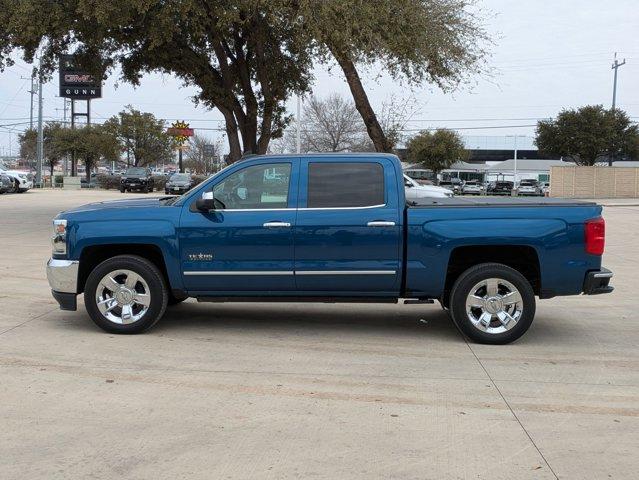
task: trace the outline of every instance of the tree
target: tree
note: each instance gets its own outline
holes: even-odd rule
[[[408,142],[408,158],[410,162],[420,164],[425,168],[431,170],[435,175],[448,168],[456,161],[465,161],[468,157],[468,153],[460,136],[456,132],[446,129],[438,129],[432,132],[428,131],[422,131]]]
[[[107,120],[104,125],[118,139],[122,151],[126,153],[128,167],[131,163],[131,159],[134,166],[145,166],[153,163],[170,161],[172,157],[171,137],[166,134],[163,120],[156,119],[153,114],[139,111],[128,105],[125,110]]]
[[[88,182],[90,180],[91,170],[96,167],[99,161],[115,161],[119,160],[120,148],[117,138],[110,129],[102,125],[87,125],[82,127],[74,129],[60,129],[53,138],[56,148],[59,152],[68,153],[75,152],[76,157],[84,162],[86,170],[86,176]]]
[[[186,84],[200,88],[195,100],[211,108],[217,108],[224,116],[231,160],[237,160],[243,153],[265,153],[271,138],[280,136],[289,119],[285,111],[285,103],[290,94],[307,92],[311,75],[311,45],[301,23],[291,16],[291,1],[279,0],[258,3],[253,0],[224,1],[220,0],[189,0],[158,2],[143,0],[114,0],[107,2],[96,2],[92,0],[60,0],[53,2],[46,0],[0,0],[0,67],[11,62],[10,54],[14,48],[22,48],[24,60],[31,61],[40,46],[44,73],[49,74],[55,67],[59,54],[75,50],[80,65],[99,75],[108,74],[115,66],[120,65],[123,79],[137,85],[144,74],[152,71],[174,75]]]
[[[190,0],[155,2],[144,0],[113,0],[106,2],[91,0],[0,0],[0,68],[12,62],[11,55],[14,49],[21,49],[25,60],[31,62],[40,47],[44,76],[55,70],[59,54],[75,51],[81,65],[98,75],[106,75],[119,64],[124,81],[138,84],[143,74],[154,71],[174,75],[188,85],[199,87],[196,100],[223,113],[232,162],[243,153],[265,153],[271,139],[280,137],[290,118],[285,109],[285,101],[293,94],[305,93],[311,87],[313,60],[329,61],[334,57],[344,72],[356,104],[376,149],[386,151],[391,147],[368,100],[355,64],[378,67],[412,84],[430,81],[445,89],[451,88],[475,71],[484,53],[480,45],[486,36],[476,17],[467,11],[468,0],[382,0],[373,2],[333,0],[270,0],[266,2],[251,0]]]
[[[313,96],[304,104],[303,115],[303,126],[301,134],[301,147],[303,152],[327,152],[358,151],[362,149],[366,141],[365,129],[360,116],[353,103],[336,94],[331,94],[325,100]]]
[[[184,163],[185,168],[187,168],[192,172],[200,174],[208,174],[216,171],[220,168],[221,148],[220,144],[209,139],[201,135],[195,134],[190,140]]]
[[[314,96],[304,103],[302,114],[301,152],[375,151],[375,147],[367,134],[365,126],[352,100],[342,97],[337,94],[332,94],[323,99]],[[410,97],[402,98],[392,96],[383,102],[378,116],[380,124],[390,147],[394,149],[397,144],[403,139],[403,130],[415,111],[415,99]],[[270,143],[270,151],[277,153],[291,153],[296,152],[296,124],[286,129],[282,139]]]
[[[59,131],[63,128],[61,124],[57,122],[50,122],[43,126],[43,138],[44,142],[43,149],[43,164],[49,166],[50,176],[53,177],[55,166],[59,164],[65,153],[60,150],[56,140],[59,135]],[[37,159],[37,131],[34,129],[28,129],[19,135],[20,151],[20,156],[30,163],[35,163]]]
[[[556,119],[539,121],[537,126],[535,143],[543,155],[569,158],[577,164],[591,166],[604,157],[611,161],[621,155],[632,155],[636,153],[639,136],[639,128],[636,124],[632,124],[626,113],[618,109],[609,110],[600,105],[582,107],[578,109],[566,109],[561,111]]]
[[[475,73],[481,71],[481,63],[486,54],[484,47],[489,38],[478,16],[469,11],[473,0],[396,0],[374,1],[358,0],[347,2],[340,0],[302,0],[302,15],[309,29],[319,45],[319,53],[325,61],[336,60],[344,74],[356,105],[376,150],[390,152],[393,148],[392,142],[385,133],[370,103],[358,71],[358,65],[388,72],[393,78],[404,81],[411,85],[419,85],[425,82],[431,83],[445,91],[452,90]]]

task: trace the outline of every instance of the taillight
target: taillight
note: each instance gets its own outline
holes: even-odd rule
[[[594,255],[602,255],[604,251],[605,237],[605,220],[601,217],[585,221],[585,249],[587,253]]]

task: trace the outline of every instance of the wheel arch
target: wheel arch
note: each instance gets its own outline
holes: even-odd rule
[[[447,267],[443,298],[444,302],[447,304],[453,286],[458,277],[469,268],[482,263],[499,263],[510,267],[522,274],[530,283],[535,295],[540,295],[542,287],[541,272],[538,253],[535,248],[529,245],[472,245],[470,246],[460,246],[453,249],[450,255]]]
[[[167,287],[171,290],[171,283],[163,253],[159,246],[152,244],[103,244],[84,247],[80,256],[78,276],[78,285],[79,293],[83,292],[89,275],[97,265],[110,258],[121,255],[135,255],[146,259],[153,263],[160,271],[166,283]]]

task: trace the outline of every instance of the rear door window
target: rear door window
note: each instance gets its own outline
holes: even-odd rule
[[[312,162],[309,163],[307,204],[308,208],[327,208],[381,206],[385,204],[384,171],[381,164],[372,162]]]

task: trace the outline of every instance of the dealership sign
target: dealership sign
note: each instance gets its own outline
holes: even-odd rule
[[[81,70],[76,67],[74,55],[63,55],[60,57],[59,78],[59,96],[74,99],[88,99],[101,97],[101,81],[96,76]]]

